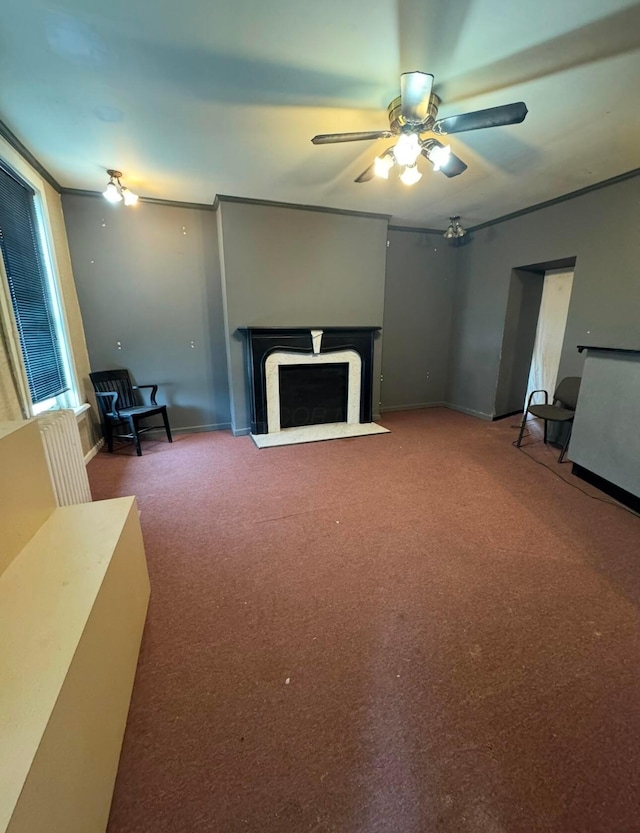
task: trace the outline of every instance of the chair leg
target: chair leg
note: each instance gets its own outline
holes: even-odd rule
[[[515,443],[516,447],[520,447],[526,423],[528,412],[526,409],[521,423],[518,439]]]
[[[103,434],[107,447],[108,453],[113,453],[113,434],[111,425],[108,422],[103,425]]]
[[[544,444],[547,444],[547,442],[548,420],[546,418],[544,421]]]
[[[569,422],[568,428],[567,435],[557,462],[562,463],[566,452],[568,448],[569,443],[572,431],[572,422]]]
[[[129,423],[132,436],[135,444],[137,456],[142,456],[140,440],[137,423],[134,419],[131,419]]]
[[[166,409],[162,410],[162,416],[165,429],[166,433],[169,443],[172,443],[172,437]]]

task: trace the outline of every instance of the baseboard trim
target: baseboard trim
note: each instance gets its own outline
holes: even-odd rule
[[[247,436],[251,435],[251,429],[248,427],[240,429],[237,429],[231,425],[231,429],[234,437]]]
[[[418,410],[437,407],[447,407],[447,403],[443,402],[431,402],[427,403],[417,403],[404,405],[380,407],[381,413],[395,412],[411,410]]]
[[[101,438],[84,456],[84,462],[86,466],[97,454],[104,445],[104,439]]]
[[[640,514],[640,497],[628,491],[614,483],[584,467],[574,462],[572,468],[572,474],[597,488],[617,501],[630,509],[636,514]]]
[[[172,429],[172,433],[200,433],[224,430],[228,430],[232,427],[230,422],[222,422],[224,423],[204,424],[205,425],[188,426]]]
[[[523,409],[521,408],[501,415],[496,415],[492,417],[492,421],[497,421],[508,418],[518,415],[523,415]]]
[[[481,419],[487,421],[493,421],[494,418],[493,415],[450,403],[444,403],[446,407],[452,410]]]
[[[184,434],[209,432],[223,430],[227,430],[231,428],[231,422],[225,422],[221,423],[176,427],[178,428],[171,427],[172,434]],[[165,430],[163,426],[151,429],[148,433],[151,435],[159,434],[160,435],[165,435]]]

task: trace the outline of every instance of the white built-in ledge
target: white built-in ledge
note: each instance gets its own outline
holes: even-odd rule
[[[105,833],[149,595],[149,583],[135,497],[125,497],[57,508],[37,420],[0,424],[0,784],[0,833]]]

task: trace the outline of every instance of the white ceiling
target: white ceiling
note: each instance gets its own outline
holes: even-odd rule
[[[587,186],[640,167],[640,3],[619,0],[220,0],[2,0],[0,19],[0,117],[63,186],[95,191],[104,188],[108,166],[124,171],[123,182],[144,196],[210,204],[216,194],[391,214],[395,223],[443,228],[450,214],[460,214],[468,227]],[[530,112],[523,124],[451,136],[450,146],[470,167],[454,180],[432,171],[423,159],[423,180],[409,188],[395,178],[356,185],[353,180],[389,142],[313,146],[309,139],[317,133],[386,128],[386,104],[399,93],[399,72],[417,69],[434,73],[441,100],[440,117],[524,99]]]

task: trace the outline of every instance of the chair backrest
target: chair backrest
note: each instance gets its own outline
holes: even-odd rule
[[[137,403],[128,372],[126,369],[117,369],[104,371],[92,372],[89,374],[94,388],[96,392],[118,392],[117,408],[126,408],[135,407]]]
[[[559,401],[567,408],[571,410],[575,410],[577,403],[581,380],[581,377],[565,377],[558,384],[554,393],[554,401]]]

